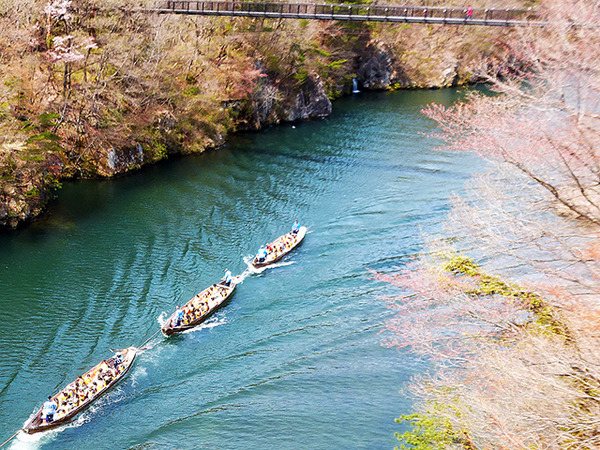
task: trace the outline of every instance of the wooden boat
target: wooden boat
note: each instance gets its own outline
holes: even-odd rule
[[[87,408],[97,399],[108,391],[124,377],[131,367],[136,356],[138,349],[133,346],[116,353],[113,357],[103,361],[72,382],[52,398],[58,406],[58,410],[54,415],[53,422],[47,423],[43,415],[43,406],[26,424],[23,429],[28,435],[52,429],[68,423],[78,414]],[[106,374],[111,371],[112,375],[107,383],[99,379],[98,375]],[[95,391],[92,386],[94,381],[102,386],[99,390]],[[87,391],[87,398],[83,395]],[[123,358],[118,358],[119,353]]]
[[[290,232],[283,235],[268,245],[273,250],[267,252],[267,256],[264,261],[259,261],[258,257],[255,257],[251,264],[256,268],[260,268],[277,262],[290,252],[301,243],[304,238],[307,231],[306,227],[302,226],[296,234]]]
[[[219,283],[214,284],[201,292],[191,299],[181,308],[184,312],[184,320],[177,324],[177,310],[173,313],[161,328],[161,331],[167,336],[190,329],[200,324],[206,320],[223,305],[232,294],[235,289],[235,285],[232,281],[229,286]]]

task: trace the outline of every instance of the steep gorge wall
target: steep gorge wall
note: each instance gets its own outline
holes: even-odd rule
[[[334,98],[350,93],[355,78],[362,90],[443,87],[478,81],[502,61],[502,42],[511,31],[476,27],[463,28],[424,25],[348,24],[289,20],[235,19],[151,15],[117,9],[109,0],[99,10],[93,2],[60,0],[50,4],[29,0],[15,7],[0,6],[0,26],[12,31],[0,37],[0,227],[13,228],[40,215],[60,180],[78,177],[113,177],[176,154],[197,153],[223,144],[230,133],[242,130],[254,130],[282,122],[315,119],[330,115]]]

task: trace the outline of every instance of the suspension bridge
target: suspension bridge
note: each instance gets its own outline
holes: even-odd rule
[[[246,17],[292,19],[352,21],[359,22],[373,22],[418,23],[449,25],[490,26],[512,27],[539,24],[531,10],[486,8],[482,9],[447,7],[404,6],[373,4],[369,5],[312,3],[266,2],[214,0],[168,0],[147,11],[164,14],[169,13],[189,15]]]

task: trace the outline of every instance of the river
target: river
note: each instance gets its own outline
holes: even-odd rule
[[[449,207],[449,194],[465,189],[465,182],[478,164],[473,156],[434,151],[437,142],[422,135],[435,127],[419,110],[428,102],[452,104],[461,94],[453,89],[360,95],[335,102],[333,116],[324,120],[272,128],[262,132],[235,136],[226,147],[208,153],[171,160],[116,180],[66,183],[48,216],[23,231],[0,235],[0,301],[3,319],[0,323],[0,442],[20,428],[45,398],[112,353],[109,349],[138,345],[158,329],[160,319],[222,276],[225,267],[243,278],[229,304],[200,328],[172,338],[155,337],[120,384],[69,425],[52,432],[15,438],[11,448],[77,449],[108,448],[389,449],[398,443],[392,434],[403,429],[393,419],[412,410],[412,398],[399,391],[410,377],[428,368],[424,360],[381,346],[383,322],[392,314],[380,297],[390,291],[386,285],[370,279],[366,267],[387,271],[408,261],[422,247],[422,233],[438,231]],[[248,276],[244,259],[263,244],[288,231],[296,217],[309,231],[303,244],[278,267]]]

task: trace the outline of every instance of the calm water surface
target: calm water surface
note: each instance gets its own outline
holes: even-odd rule
[[[435,142],[421,135],[434,127],[419,111],[423,104],[433,101],[450,104],[460,96],[456,91],[442,90],[360,96],[337,101],[331,118],[311,123],[289,125],[239,137],[218,151],[167,162],[114,181],[68,183],[48,218],[19,233],[0,236],[0,301],[3,319],[0,324],[0,443],[22,425],[45,398],[112,353],[109,349],[137,345],[159,328],[159,319],[219,278],[227,266],[236,276],[247,269],[242,259],[268,241],[288,231],[296,217],[310,230],[303,244],[279,267],[244,277],[230,303],[201,328],[173,338],[155,337],[122,383],[66,428],[13,441],[13,448],[110,448],[387,449],[395,446],[394,431],[402,431],[393,418],[411,411],[411,399],[398,391],[411,376],[428,368],[423,361],[381,346],[381,326],[391,313],[377,296],[389,292],[386,286],[370,279],[365,267],[388,270],[407,261],[422,245],[422,232],[437,231],[447,211],[450,192],[460,191],[477,164],[473,157],[434,151]]]

